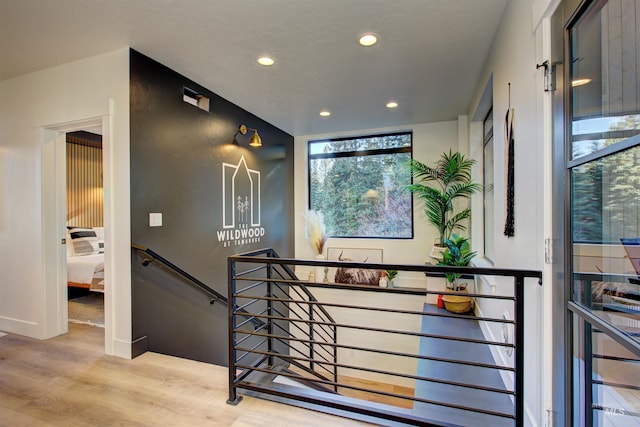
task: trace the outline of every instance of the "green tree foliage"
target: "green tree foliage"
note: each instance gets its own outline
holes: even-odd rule
[[[401,191],[410,181],[410,177],[403,165],[411,159],[410,152],[380,153],[380,150],[393,149],[410,145],[411,139],[410,134],[401,134],[331,141],[324,141],[323,154],[332,154],[332,156],[315,158],[311,154],[309,163],[310,181],[310,209],[323,212],[330,235],[348,237],[402,237],[407,238],[412,236],[411,196]]]
[[[574,168],[571,173],[573,242],[610,243],[619,244],[622,237],[640,237],[640,147],[636,146],[627,150],[606,156]],[[637,134],[640,130],[639,115],[626,116],[620,121],[610,127],[609,131],[622,131],[628,134]],[[574,152],[578,157],[618,143],[623,139],[592,140],[589,144],[581,144],[579,153]]]

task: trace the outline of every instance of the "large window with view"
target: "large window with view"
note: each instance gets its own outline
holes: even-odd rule
[[[384,238],[408,239],[413,237],[412,195],[406,188],[412,181],[408,165],[412,157],[412,132],[309,141],[308,146],[309,198],[309,208],[323,214],[328,233],[333,237]]]

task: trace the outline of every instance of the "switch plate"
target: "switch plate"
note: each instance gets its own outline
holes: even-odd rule
[[[149,226],[152,227],[158,227],[162,226],[162,213],[149,213]]]

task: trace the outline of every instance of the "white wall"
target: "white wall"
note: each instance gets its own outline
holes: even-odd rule
[[[544,107],[546,94],[543,89],[543,74],[535,65],[542,62],[543,27],[538,25],[543,16],[548,16],[551,2],[546,0],[513,0],[508,3],[483,72],[483,77],[479,80],[469,112],[470,118],[476,114],[487,82],[493,77],[495,193],[494,197],[495,267],[544,270],[545,208],[545,145],[549,143],[547,132],[548,115]],[[525,284],[525,405],[527,425],[544,425],[543,366],[544,343],[542,331],[545,323],[543,316],[543,289],[531,278]],[[514,136],[515,141],[515,237],[508,238],[503,235],[506,200],[505,193],[505,115],[510,103],[515,112]],[[470,123],[470,153],[482,159],[482,136],[475,123]],[[482,215],[474,215],[472,221],[474,250],[482,254]],[[511,281],[488,280],[481,283],[480,291],[491,292],[494,284],[498,293],[510,291]],[[479,305],[480,314],[500,317],[506,308],[500,304],[485,303]],[[484,328],[490,338],[501,340],[501,328]],[[481,194],[472,201],[474,209],[482,209]],[[481,266],[491,266],[479,256],[475,264]],[[481,169],[476,171],[476,177],[482,177]],[[501,359],[505,355],[493,354]],[[510,309],[511,319],[514,312]]]
[[[106,331],[106,352],[130,358],[131,330],[130,290],[129,171],[129,49],[117,51],[43,70],[0,82],[0,273],[0,329],[38,338],[48,338],[56,329],[45,323],[61,315],[51,312],[59,280],[43,263],[53,255],[45,251],[46,240],[44,236],[47,220],[43,215],[50,189],[49,152],[54,149],[52,141],[61,129],[73,127],[73,123],[94,119],[101,123],[106,140],[104,181],[105,203],[105,245],[110,254],[105,261],[105,278],[113,285],[106,305],[107,317],[113,319]],[[110,299],[118,301],[111,306]]]

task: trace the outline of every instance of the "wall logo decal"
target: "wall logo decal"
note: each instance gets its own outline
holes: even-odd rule
[[[249,169],[243,155],[236,165],[222,162],[222,207],[223,229],[217,231],[218,242],[223,243],[223,247],[237,246],[261,242],[266,230],[261,225],[261,178],[260,171]]]

